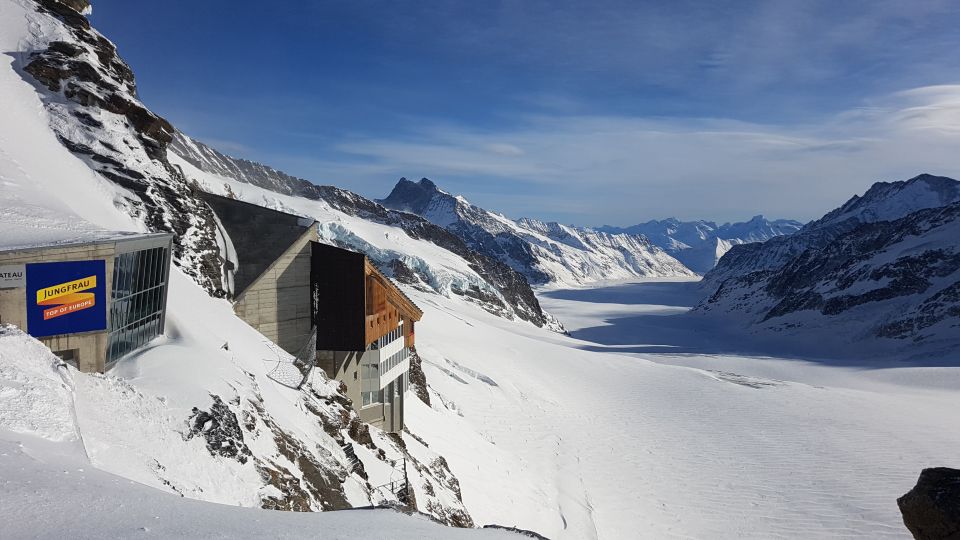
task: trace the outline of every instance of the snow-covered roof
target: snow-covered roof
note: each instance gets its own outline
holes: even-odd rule
[[[98,244],[108,244],[151,239],[170,238],[173,234],[164,232],[154,233],[146,233],[126,231],[91,230],[43,230],[31,229],[28,234],[9,234],[17,231],[4,226],[0,240],[0,253],[15,251],[30,251],[71,246]]]

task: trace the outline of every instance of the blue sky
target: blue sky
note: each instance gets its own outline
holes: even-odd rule
[[[258,160],[318,183],[339,185],[373,198],[385,196],[399,177],[430,177],[445,189],[513,217],[528,216],[584,225],[629,224],[667,216],[739,221],[758,213],[801,219],[815,218],[878,180],[905,179],[923,171],[960,177],[960,31],[960,3],[949,1],[590,1],[244,2],[219,0],[150,2],[95,0],[92,20],[134,68],[143,102],[187,133],[232,155]]]

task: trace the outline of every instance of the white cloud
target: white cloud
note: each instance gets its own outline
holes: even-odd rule
[[[502,204],[493,208],[511,215],[530,214],[540,217],[577,220],[588,225],[603,222],[629,223],[674,214],[690,218],[736,219],[759,213],[804,219],[816,217],[877,181],[903,179],[922,172],[960,176],[960,84],[918,88],[889,95],[816,124],[764,125],[725,119],[676,119],[598,116],[540,116],[527,118],[521,127],[499,131],[477,131],[447,125],[424,129],[416,138],[405,140],[375,139],[342,144],[338,149],[359,165],[354,176],[349,163],[338,163],[339,172],[366,185],[383,185],[384,179],[364,179],[365,172],[430,177],[480,203],[496,200]],[[513,206],[506,194],[519,188],[535,197],[519,197]],[[572,200],[580,202],[575,209],[562,202]]]

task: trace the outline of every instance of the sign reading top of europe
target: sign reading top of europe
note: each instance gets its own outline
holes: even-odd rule
[[[105,260],[26,264],[26,275],[27,330],[29,334],[38,337],[101,330],[106,329]]]

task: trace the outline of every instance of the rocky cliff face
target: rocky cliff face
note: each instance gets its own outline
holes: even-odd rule
[[[766,241],[775,237],[793,234],[803,226],[801,222],[781,219],[772,221],[758,215],[745,222],[719,224],[704,220],[685,222],[672,218],[664,220],[655,220],[625,228],[604,226],[597,229],[605,232],[643,235],[694,271],[701,273],[705,273],[711,270],[723,255],[735,245]]]
[[[148,110],[139,100],[132,70],[119,56],[114,45],[92,27],[83,14],[90,4],[84,0],[36,0],[33,5],[38,12],[55,18],[60,24],[51,28],[49,33],[35,36],[34,50],[30,52],[21,68],[23,76],[39,87],[52,120],[51,126],[63,144],[93,169],[125,190],[122,200],[116,201],[142,220],[151,230],[173,232],[175,236],[174,259],[177,265],[213,294],[222,294],[216,251],[214,222],[210,209],[198,198],[194,187],[167,161],[166,150],[175,132],[170,123]]]
[[[920,177],[904,182],[878,185],[790,237],[733,248],[706,280],[717,285],[708,298],[697,307],[697,311],[743,317],[750,326],[780,331],[822,330],[850,336],[851,340],[886,338],[903,342],[957,345],[960,341],[960,219],[960,197],[955,189],[960,183],[944,178]]]
[[[693,275],[690,270],[642,236],[626,234],[615,234],[529,219],[513,220],[471,204],[466,199],[444,192],[427,178],[417,182],[401,179],[386,199],[379,201],[386,207],[418,215],[458,236],[471,248],[500,261],[522,274],[533,283],[587,283],[595,280],[644,276],[680,276]]]

